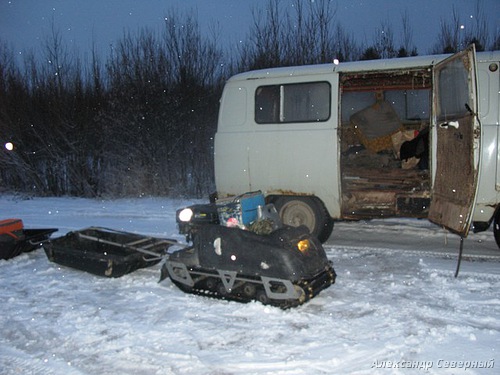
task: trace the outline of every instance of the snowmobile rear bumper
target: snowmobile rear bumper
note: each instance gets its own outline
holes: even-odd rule
[[[24,252],[31,252],[41,247],[44,242],[48,241],[52,233],[56,232],[59,229],[52,228],[50,229],[23,229],[20,235],[16,238],[2,234],[0,234],[0,259],[9,259],[19,255]]]

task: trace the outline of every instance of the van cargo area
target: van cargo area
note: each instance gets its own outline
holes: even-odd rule
[[[430,202],[429,145],[428,131],[431,100],[431,76],[429,70],[408,70],[402,71],[347,73],[341,76],[341,123],[339,135],[341,153],[340,162],[342,195],[341,199],[342,216],[347,219],[371,218],[388,216],[427,217]]]

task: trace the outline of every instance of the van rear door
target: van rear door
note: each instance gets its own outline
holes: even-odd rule
[[[435,174],[432,192],[432,198],[429,210],[429,220],[437,224],[441,225],[462,236],[467,236],[471,224],[477,187],[480,149],[480,125],[477,114],[478,101],[477,97],[475,47],[471,46],[467,49],[452,56],[435,65],[433,73],[433,114],[434,118],[433,141],[434,149],[433,151]]]

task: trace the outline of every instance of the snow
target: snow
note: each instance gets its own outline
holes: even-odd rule
[[[500,256],[491,231],[471,235],[465,240],[464,255],[459,276],[454,279],[459,239],[424,220],[402,220],[388,219],[365,222],[336,223],[333,236],[324,246],[338,274],[337,282],[305,305],[285,311],[257,303],[243,304],[184,294],[168,280],[159,283],[160,264],[114,279],[99,277],[49,262],[42,249],[7,260],[0,260],[2,318],[0,322],[0,374],[331,374],[493,374],[500,366]],[[60,228],[51,238],[90,226],[99,226],[180,240],[175,223],[175,210],[196,201],[149,198],[114,200],[96,200],[69,198],[24,198],[5,194],[0,197],[2,218],[22,218],[26,228]]]

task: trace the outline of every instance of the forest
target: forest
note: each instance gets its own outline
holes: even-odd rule
[[[17,61],[6,40],[0,40],[0,192],[11,192],[42,196],[114,197],[141,196],[203,197],[214,191],[213,168],[213,141],[217,126],[218,104],[225,80],[236,73],[253,69],[332,62],[333,58],[345,61],[403,57],[421,54],[450,53],[458,51],[474,42],[478,51],[500,49],[500,32],[488,30],[485,11],[478,4],[474,27],[465,35],[460,29],[462,15],[455,9],[449,19],[441,21],[439,34],[434,37],[435,44],[422,53],[414,47],[411,15],[404,13],[397,24],[381,23],[371,42],[359,41],[346,32],[336,14],[335,3],[325,0],[304,3],[298,0],[292,10],[280,6],[280,0],[269,0],[266,9],[254,10],[252,24],[245,40],[238,49],[228,50],[222,46],[215,26],[210,33],[202,33],[195,13],[170,11],[160,32],[144,28],[134,33],[125,32],[105,59],[92,50],[86,60],[68,50],[60,31],[52,22],[50,35],[43,43],[43,59],[37,59],[33,53],[26,53],[22,64]]]

